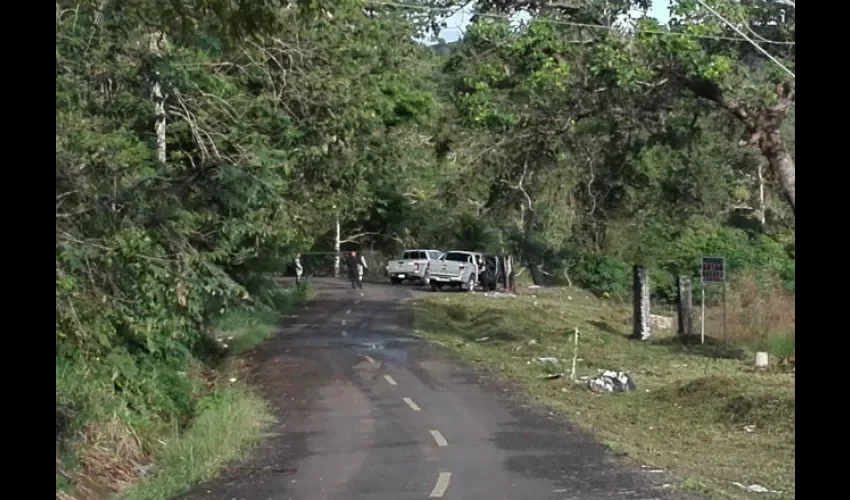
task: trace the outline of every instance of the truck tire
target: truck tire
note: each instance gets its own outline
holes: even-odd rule
[[[472,292],[475,290],[475,276],[471,275],[467,284],[467,290],[465,291]]]
[[[394,285],[401,283],[401,280],[398,278],[394,277],[390,277],[390,283]]]

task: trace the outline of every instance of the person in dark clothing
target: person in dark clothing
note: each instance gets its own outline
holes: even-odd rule
[[[356,251],[351,251],[349,256],[346,257],[346,265],[348,277],[352,284],[352,288],[357,288],[362,289],[362,280],[364,271],[367,267],[365,260],[361,255],[358,255]]]
[[[490,291],[494,289],[493,283],[494,279],[493,274],[486,264],[486,260],[482,259],[479,262],[478,281],[482,288],[486,291]]]

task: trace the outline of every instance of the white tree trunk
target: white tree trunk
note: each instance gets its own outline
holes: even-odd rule
[[[155,82],[152,89],[155,103],[155,122],[157,159],[162,163],[166,163],[166,125],[165,98],[159,82]]]
[[[766,223],[765,191],[763,171],[763,166],[760,161],[757,169],[759,188],[759,221],[763,227]]]
[[[335,223],[335,242],[334,273],[334,277],[339,277],[340,271],[341,242],[341,227],[340,222],[339,215],[337,212]]]
[[[156,140],[156,156],[159,162],[165,163],[167,158],[166,141],[166,115],[165,106],[166,96],[162,89],[159,72],[157,71],[154,76],[152,88],[152,96],[154,103],[155,126]],[[152,33],[150,37],[149,47],[152,54],[159,56],[161,54],[161,50],[165,43],[164,36],[160,33]]]

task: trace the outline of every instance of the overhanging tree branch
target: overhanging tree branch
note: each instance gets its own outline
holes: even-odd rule
[[[380,235],[380,233],[374,232],[361,232],[363,233],[358,233],[348,237],[344,239],[341,239],[339,243],[358,243],[357,239],[358,240],[366,236],[375,236]]]

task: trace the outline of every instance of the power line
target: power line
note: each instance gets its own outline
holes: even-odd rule
[[[745,38],[708,35],[701,35],[659,30],[641,29],[640,33],[691,38],[741,42],[746,41],[750,43],[755,43],[744,35]],[[454,14],[456,12],[448,8],[443,8],[399,3],[388,1],[368,1],[370,5],[393,7],[430,12],[450,13]],[[614,31],[620,30],[617,26],[572,22],[542,18],[538,18],[534,21],[559,25]],[[476,13],[477,16],[482,18],[499,19],[513,21],[513,17],[506,15],[486,13]],[[764,41],[764,43],[779,45],[795,45],[795,42]],[[742,34],[737,28],[733,28],[740,34]],[[762,51],[761,47],[757,47]]]
[[[752,36],[764,43],[773,44],[778,44],[791,46],[795,45],[795,42],[778,41],[766,38],[762,36],[753,30],[745,19],[740,19],[741,23]],[[787,5],[795,8],[794,3],[789,0],[757,0],[762,3]],[[727,0],[733,3],[737,2],[734,0]]]
[[[795,2],[788,0],[754,0],[760,3],[764,4],[783,5],[788,6],[796,9]],[[733,1],[734,4],[734,0]]]
[[[795,74],[780,61],[773,56],[757,43],[750,38],[736,26],[704,2],[704,0],[696,0],[703,8],[707,9],[710,13],[736,32],[745,40],[751,44],[755,48],[778,66],[793,78],[795,78]]]
[[[772,44],[779,44],[784,45],[791,46],[795,45],[795,42],[776,41],[764,37],[757,33],[744,21],[742,24],[753,37],[765,43]]]

